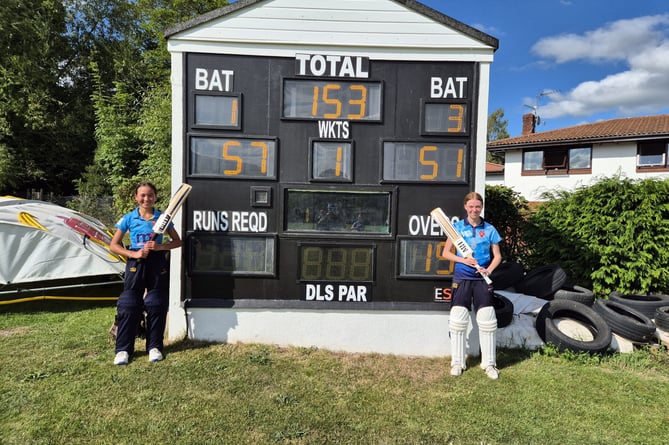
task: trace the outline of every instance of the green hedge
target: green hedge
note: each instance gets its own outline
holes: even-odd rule
[[[528,216],[529,225],[523,234],[529,250],[524,262],[528,267],[544,264],[557,263],[565,270],[573,283],[591,288],[598,297],[607,296],[612,290],[625,293],[666,292],[669,288],[669,180],[650,179],[634,180],[618,177],[604,178],[590,186],[579,188],[572,192],[556,192],[545,195],[548,200],[540,205]]]

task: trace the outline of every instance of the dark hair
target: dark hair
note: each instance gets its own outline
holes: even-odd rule
[[[137,195],[139,188],[146,186],[150,187],[154,192],[154,194],[158,195],[157,194],[157,189],[155,185],[150,182],[146,181],[142,182],[140,182],[136,187],[134,191],[134,196]]]

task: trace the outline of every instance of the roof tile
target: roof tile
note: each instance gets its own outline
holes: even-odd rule
[[[501,139],[487,143],[488,149],[494,149],[511,148],[521,146],[542,145],[559,143],[582,142],[595,142],[607,140],[626,139],[635,139],[652,136],[669,136],[669,114],[662,115],[613,119],[587,124],[579,125],[550,131],[533,133],[511,138]]]

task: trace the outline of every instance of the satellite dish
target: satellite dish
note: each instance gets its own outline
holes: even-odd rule
[[[541,120],[540,115],[539,117],[537,114],[536,119],[535,125],[537,126],[541,124]]]

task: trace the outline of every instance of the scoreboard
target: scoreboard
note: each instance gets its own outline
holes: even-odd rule
[[[184,177],[194,188],[185,206],[184,295],[191,304],[224,305],[231,300],[257,300],[258,305],[324,306],[389,307],[401,301],[437,308],[449,303],[452,265],[441,256],[446,237],[428,214],[437,205],[454,217],[462,214],[462,197],[473,189],[478,85],[478,62],[376,60],[360,55],[296,54],[295,58],[188,53],[184,54]]]

